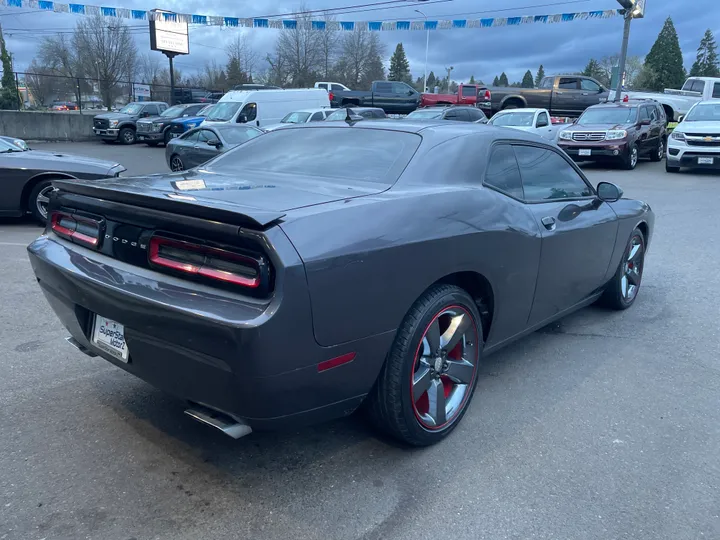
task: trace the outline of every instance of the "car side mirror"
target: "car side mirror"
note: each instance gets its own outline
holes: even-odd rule
[[[537,128],[548,127],[549,124],[545,121],[538,121],[537,126]]]
[[[641,126],[649,126],[651,123],[652,122],[648,119],[644,120],[641,120],[639,124]]]
[[[684,120],[685,116],[684,115],[680,115],[682,116],[679,116],[678,123],[680,123]]]
[[[246,115],[244,114],[240,114],[237,119],[237,123],[247,123],[248,119]]]
[[[221,141],[217,139],[210,139],[212,140],[208,140],[207,143],[208,145],[216,148],[220,148],[222,145]]]
[[[606,202],[615,202],[622,198],[624,192],[619,187],[612,183],[608,182],[600,182],[597,186],[597,195],[600,200]]]

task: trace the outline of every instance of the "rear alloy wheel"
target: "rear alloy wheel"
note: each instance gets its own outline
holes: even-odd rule
[[[136,135],[134,130],[130,128],[122,128],[119,133],[119,140],[122,144],[127,145],[135,144],[136,140]]]
[[[171,156],[170,163],[170,167],[173,172],[177,172],[185,170],[184,164],[182,160],[178,155],[174,154]]]
[[[34,187],[28,198],[28,210],[32,215],[35,220],[44,225],[47,222],[49,199],[50,194],[54,189],[51,184],[51,180],[43,180]]]
[[[634,170],[637,165],[639,157],[638,149],[635,144],[631,144],[627,151],[627,155],[624,159],[624,168],[628,170]]]
[[[369,398],[369,408],[375,424],[403,442],[416,446],[426,446],[439,442],[455,428],[466,411],[476,386],[478,369],[483,343],[479,314],[474,301],[463,289],[449,285],[439,285],[431,288],[414,304],[402,323],[383,369]]]
[[[651,155],[650,158],[652,162],[661,162],[665,155],[665,141],[661,138],[657,148]]]
[[[639,292],[644,268],[645,246],[645,237],[637,227],[632,234],[617,271],[611,282],[606,289],[601,301],[607,306],[613,309],[622,310],[629,308],[635,301]]]

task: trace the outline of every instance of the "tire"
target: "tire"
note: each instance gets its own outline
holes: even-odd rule
[[[159,144],[159,142],[146,142],[147,146],[152,147],[157,147]]]
[[[628,148],[627,155],[623,159],[623,168],[627,170],[633,170],[636,168],[639,158],[639,154],[638,150],[637,145],[633,143]]]
[[[657,148],[651,153],[650,158],[651,162],[661,162],[665,155],[665,139],[661,138]]]
[[[516,103],[510,103],[505,105],[504,105],[501,110],[511,110],[521,108],[523,107],[520,106]]]
[[[121,129],[118,135],[118,139],[121,144],[127,145],[136,144],[136,136],[135,131],[131,128],[126,127]]]
[[[637,227],[632,233],[618,268],[611,281],[606,288],[599,302],[612,310],[625,310],[633,305],[639,292],[642,280],[646,245],[644,235]],[[637,253],[633,254],[633,249],[638,248]]]
[[[679,173],[680,171],[680,167],[678,166],[673,166],[669,165],[669,161],[667,160],[666,159],[665,168],[666,172],[669,173]]]
[[[367,407],[372,421],[378,428],[405,443],[414,446],[429,446],[442,440],[457,426],[467,410],[477,383],[478,367],[482,357],[483,339],[481,320],[477,307],[471,296],[461,288],[450,285],[435,285],[424,293],[409,310],[398,330],[393,344],[376,383],[368,397]],[[439,347],[451,321],[459,321],[459,325],[446,350],[440,349],[429,355],[433,343]],[[446,406],[434,407],[439,402]],[[458,339],[456,347],[451,344]]]
[[[27,205],[27,210],[32,215],[33,219],[43,225],[47,223],[47,212],[48,194],[52,191],[51,180],[50,179],[38,182],[28,196]]]
[[[181,158],[177,154],[173,154],[170,159],[170,168],[172,172],[177,172],[185,170],[185,166]]]
[[[165,146],[166,148],[171,139],[171,135],[170,130],[169,128],[165,130],[163,138],[163,142]]]
[[[108,144],[114,144],[115,142],[114,140],[106,139],[101,139],[103,143]]]

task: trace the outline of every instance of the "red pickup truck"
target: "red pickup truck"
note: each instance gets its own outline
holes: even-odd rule
[[[476,106],[478,99],[478,92],[481,86],[469,84],[468,85],[460,84],[457,93],[451,94],[441,94],[425,93],[421,95],[420,107],[440,105],[465,105]]]

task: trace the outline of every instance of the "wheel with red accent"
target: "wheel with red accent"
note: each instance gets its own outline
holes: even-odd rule
[[[481,319],[472,297],[461,288],[450,285],[437,285],[428,290],[417,300],[403,320],[385,364],[369,398],[369,409],[375,425],[409,445],[426,446],[439,442],[455,428],[465,413],[474,392],[483,346]]]
[[[644,262],[646,247],[646,240],[641,230],[637,227],[632,233],[621,261],[615,275],[606,288],[600,302],[611,309],[624,310],[632,306],[636,299],[640,289],[644,267]]]

